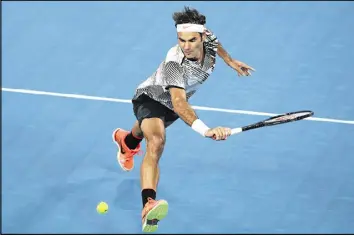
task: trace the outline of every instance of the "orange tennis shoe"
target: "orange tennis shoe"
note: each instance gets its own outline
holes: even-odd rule
[[[129,132],[120,128],[118,128],[113,132],[112,137],[113,141],[115,142],[118,147],[117,158],[117,160],[119,164],[124,171],[131,171],[134,167],[134,156],[137,154],[141,154],[141,146],[140,144],[134,149],[133,150],[128,147],[124,141]]]

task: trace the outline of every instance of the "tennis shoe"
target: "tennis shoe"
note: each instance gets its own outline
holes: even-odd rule
[[[148,198],[148,202],[145,205],[142,211],[142,231],[150,233],[155,232],[158,228],[158,222],[165,218],[168,212],[168,205],[167,201],[163,200],[155,200],[151,198]]]
[[[130,149],[126,144],[124,140],[129,133],[129,132],[120,128],[118,128],[113,132],[112,137],[113,141],[115,142],[118,147],[117,156],[117,160],[121,168],[125,171],[131,171],[134,167],[134,156],[137,154],[141,154],[141,146],[139,142],[139,145],[134,149]]]

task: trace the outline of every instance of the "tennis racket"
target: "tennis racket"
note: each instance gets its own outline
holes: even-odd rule
[[[256,123],[241,127],[237,128],[233,128],[231,131],[231,135],[237,134],[242,132],[268,126],[272,126],[286,123],[300,120],[313,116],[314,112],[307,110],[303,110],[305,111],[299,111],[287,113],[271,117],[265,120]]]

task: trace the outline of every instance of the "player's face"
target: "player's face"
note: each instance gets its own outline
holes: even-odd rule
[[[192,58],[199,59],[202,55],[204,36],[202,37],[200,33],[194,32],[179,32],[178,35],[178,41],[179,45],[183,51],[185,56],[189,59],[194,59]]]

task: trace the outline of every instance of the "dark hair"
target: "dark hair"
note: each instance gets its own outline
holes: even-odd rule
[[[185,6],[184,9],[184,11],[180,12],[175,12],[173,15],[173,19],[175,22],[175,26],[177,26],[177,24],[182,24],[189,23],[196,24],[200,24],[204,25],[206,22],[206,17],[198,12],[196,9],[193,9]]]

